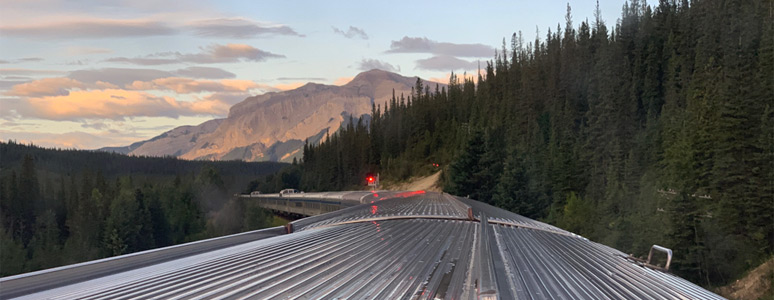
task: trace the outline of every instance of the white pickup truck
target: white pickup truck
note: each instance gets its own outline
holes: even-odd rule
[[[296,189],[285,189],[281,191],[280,190],[279,196],[282,197],[284,196],[282,195],[296,194],[303,193],[303,191],[300,191]]]

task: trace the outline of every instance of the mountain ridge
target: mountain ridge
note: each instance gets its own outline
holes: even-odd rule
[[[134,155],[157,156],[172,156],[192,160],[221,160],[274,161],[289,162],[302,156],[301,149],[306,139],[315,144],[325,138],[325,132],[336,132],[350,117],[357,118],[371,113],[372,105],[385,102],[391,98],[393,94],[409,94],[419,77],[406,77],[399,74],[375,69],[357,74],[349,83],[339,86],[311,82],[292,90],[267,93],[249,97],[231,107],[226,118],[210,120],[198,125],[189,125],[177,127],[160,135],[145,141],[140,141],[124,147],[106,147],[98,150]]]

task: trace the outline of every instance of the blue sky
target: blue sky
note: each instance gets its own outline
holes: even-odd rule
[[[534,41],[538,29],[542,40],[549,28],[564,27],[567,2],[555,1],[333,1],[123,1],[5,0],[0,5],[0,139],[34,143],[38,145],[86,149],[124,145],[152,137],[177,126],[198,124],[209,119],[226,117],[230,106],[251,95],[290,89],[309,82],[341,85],[361,71],[375,68],[445,82],[450,71],[474,73],[479,61],[484,65],[514,32],[522,31],[526,41]],[[593,18],[595,1],[570,1],[575,28],[584,20]],[[599,1],[605,23],[612,27],[619,17],[623,1]]]

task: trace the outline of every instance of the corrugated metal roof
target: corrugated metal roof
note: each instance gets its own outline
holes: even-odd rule
[[[523,227],[554,232],[564,234],[573,234],[569,232],[549,224],[537,221],[487,204],[482,202],[465,198],[453,196],[446,194],[446,197],[454,198],[473,208],[473,214],[478,220],[482,214],[486,215],[489,223],[493,223]]]
[[[200,298],[257,299],[275,298],[288,299],[348,298],[353,299],[605,299],[723,299],[718,296],[674,275],[644,267],[627,259],[624,253],[546,224],[532,220],[470,200],[454,198],[435,193],[406,194],[295,222],[296,232],[218,250],[29,295],[29,299],[47,298],[58,299]],[[471,212],[477,219],[469,219]]]
[[[468,206],[458,200],[444,196],[438,193],[426,193],[422,191],[416,192],[392,193],[373,193],[374,197],[370,198],[370,203],[345,209],[328,214],[307,218],[293,222],[294,231],[299,231],[316,227],[363,221],[405,218],[417,218],[468,219]]]

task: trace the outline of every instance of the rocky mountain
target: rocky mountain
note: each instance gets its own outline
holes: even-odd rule
[[[136,142],[128,146],[118,147],[107,147],[98,149],[102,151],[113,152],[124,154],[128,154],[154,156],[178,156],[191,150],[198,138],[202,135],[210,133],[214,131],[224,119],[214,119],[195,126],[180,126],[173,129],[151,139],[144,141]],[[175,151],[170,152],[173,148]]]
[[[238,159],[248,161],[280,161],[289,162],[294,158],[301,158],[304,139],[315,143],[326,137],[326,132],[332,133],[339,129],[342,123],[348,121],[350,116],[356,118],[370,113],[373,103],[382,104],[390,99],[394,90],[396,94],[409,94],[418,77],[407,77],[380,70],[372,70],[358,74],[351,82],[342,86],[338,86],[309,83],[296,89],[282,92],[274,92],[248,98],[232,107],[227,118],[212,120],[196,126],[181,126],[147,141],[139,142],[125,147],[103,148],[102,150],[138,155],[161,156],[167,155],[194,160],[233,160]]]

